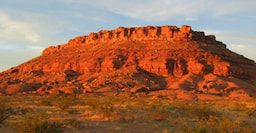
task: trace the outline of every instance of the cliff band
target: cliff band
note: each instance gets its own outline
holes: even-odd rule
[[[7,95],[21,93],[40,95],[47,95],[51,93],[75,93],[87,95],[114,95],[137,96],[150,96],[158,98],[183,99],[192,100],[201,99],[205,100],[226,99],[247,99],[255,96],[256,92],[256,66],[255,62],[231,51],[227,49],[225,44],[216,40],[214,35],[205,36],[204,32],[193,31],[190,26],[185,25],[180,28],[173,26],[162,26],[132,27],[128,28],[120,27],[114,30],[106,31],[100,31],[97,33],[91,33],[87,36],[83,36],[72,39],[66,44],[46,48],[42,53],[42,55],[18,66],[10,69],[0,74],[0,91],[1,95]]]

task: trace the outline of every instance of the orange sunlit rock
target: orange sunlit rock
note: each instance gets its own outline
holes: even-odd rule
[[[54,92],[69,93],[77,93],[87,95],[116,95],[164,97],[174,99],[184,99],[188,100],[199,99],[227,99],[248,98],[256,95],[256,65],[253,61],[246,58],[227,49],[225,44],[216,40],[214,35],[207,36],[202,32],[192,30],[190,26],[185,25],[180,28],[166,25],[166,26],[129,27],[129,28],[120,27],[114,30],[104,31],[100,31],[97,33],[91,33],[87,36],[82,36],[72,39],[66,44],[48,47],[42,53],[42,55],[18,66],[10,69],[0,74],[0,93],[3,95],[21,93],[25,93],[41,95],[46,95]]]

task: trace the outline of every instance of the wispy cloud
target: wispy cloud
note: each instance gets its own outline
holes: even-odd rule
[[[253,0],[238,1],[230,0],[222,1],[224,0],[214,0],[216,1],[211,1],[209,5],[210,10],[214,11],[213,14],[216,17],[229,14],[232,14],[244,12],[255,12],[256,10],[255,5],[256,7],[256,2]]]
[[[256,60],[256,53],[251,51],[256,51],[255,46],[256,39],[255,28],[256,0],[245,0],[241,1],[237,0],[216,0],[212,1],[206,0],[121,0],[52,0],[36,1],[28,0],[24,1],[16,0],[3,0],[0,5],[0,62],[9,64],[5,66],[13,66],[13,64],[19,64],[30,58],[40,55],[41,51],[46,47],[65,43],[70,39],[76,36],[84,35],[101,30],[113,29],[119,26],[129,26],[164,25],[166,24],[179,26],[183,24],[190,24],[195,31],[199,29],[209,34],[215,34],[217,39],[227,44],[229,48],[252,59]],[[21,49],[27,52],[16,52]],[[27,54],[32,53],[25,57],[21,54]],[[3,57],[9,58],[7,61]],[[23,57],[23,61],[18,57]]]
[[[34,30],[29,23],[24,22],[20,21],[16,21],[9,18],[9,16],[3,13],[0,13],[0,42],[10,42],[8,43],[15,41],[15,43],[18,41],[34,42],[32,43],[39,42],[40,40],[40,35],[35,31]]]
[[[73,24],[71,27],[71,23],[70,19],[60,20],[54,16],[51,16],[46,14],[30,12],[18,9],[17,9],[15,13],[13,10],[0,10],[0,50],[6,48],[6,45],[8,45],[9,50],[14,49],[25,48],[29,46],[35,46],[46,47],[50,45],[55,45],[63,43],[71,38],[65,38],[65,36],[60,34],[64,34],[65,32],[74,31]]]
[[[92,5],[96,5],[111,11],[115,13],[130,17],[132,18],[150,20],[157,21],[161,21],[165,20],[179,16],[190,16],[195,11],[194,8],[190,8],[190,6],[196,6],[194,2],[189,2],[193,4],[183,4],[183,3],[176,0],[171,1],[165,0],[157,0],[159,1],[149,0],[145,1],[145,0],[140,1],[136,1],[132,0],[131,1],[121,0],[111,0],[111,2],[102,0],[97,0],[99,1],[79,1],[83,3],[88,3]]]
[[[32,48],[28,48],[24,49],[17,49],[10,51],[12,52],[7,51],[3,52],[0,52],[0,63],[1,61],[0,68],[0,72],[16,66],[33,58],[37,56],[41,53],[37,48],[33,49],[35,48],[30,49]]]
[[[251,59],[256,60],[256,53],[255,55],[256,47],[256,43],[255,45],[256,39],[256,35],[248,36],[250,35],[243,35],[243,33],[237,33],[233,31],[229,31],[213,30],[206,30],[208,29],[204,30],[206,34],[212,34],[216,36],[216,39],[225,43],[229,49],[233,51],[243,55]]]
[[[186,18],[189,20],[195,20],[198,16],[203,15],[207,15],[211,17],[217,17],[225,15],[232,14],[239,12],[249,12],[256,11],[256,2],[253,0],[240,1],[226,0],[227,1],[219,0],[212,1],[204,0],[160,0],[144,0],[138,1],[132,0],[126,1],[128,0],[112,0],[108,1],[104,0],[96,0],[92,1],[76,0],[77,3],[85,4],[89,4],[103,8],[111,11],[115,13],[119,14],[133,18],[139,19],[143,19],[155,21],[160,21],[167,20],[172,18],[181,17]],[[71,2],[71,0],[66,0],[66,2]],[[188,19],[192,17],[194,19]]]
[[[224,30],[210,30],[206,29],[204,30],[203,30],[207,35],[212,34],[216,36],[217,40],[222,41],[229,44],[238,45],[242,44],[245,45],[252,45],[256,47],[255,43],[256,41],[256,35],[246,35],[242,32],[238,32],[238,33],[234,31]]]
[[[28,50],[34,50],[32,51],[40,53],[46,48],[39,46],[30,46],[29,45]]]

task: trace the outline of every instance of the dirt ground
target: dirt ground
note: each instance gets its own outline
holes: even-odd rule
[[[18,96],[6,96],[0,98],[1,104],[0,103],[1,118],[8,114],[8,118],[2,121],[0,131],[2,133],[29,132],[33,133],[42,130],[42,132],[84,133],[137,133],[157,133],[180,132],[199,132],[203,131],[212,132],[256,132],[256,100],[244,101],[225,101],[221,100],[215,101],[188,101],[176,100],[144,98],[126,97],[99,97],[93,96],[89,97],[69,96],[54,96],[50,97],[28,96],[20,95]]]

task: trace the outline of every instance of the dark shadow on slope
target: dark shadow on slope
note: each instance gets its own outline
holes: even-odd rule
[[[81,75],[81,74],[73,70],[66,70],[64,71],[65,77],[65,78],[68,82],[69,81],[79,78],[77,77]]]
[[[133,76],[134,79],[138,81],[142,84],[149,88],[148,92],[149,91],[153,91],[162,90],[167,88],[167,85],[166,78],[162,76],[152,73],[149,72],[139,67],[137,67],[138,73],[134,73]]]
[[[185,75],[176,82],[180,89],[182,89],[188,91],[192,91],[197,89],[198,87],[198,83],[203,80],[203,77],[198,75]]]
[[[115,60],[113,62],[114,66],[113,67],[117,69],[119,69],[124,65],[128,58],[124,56],[121,55],[117,55]]]

